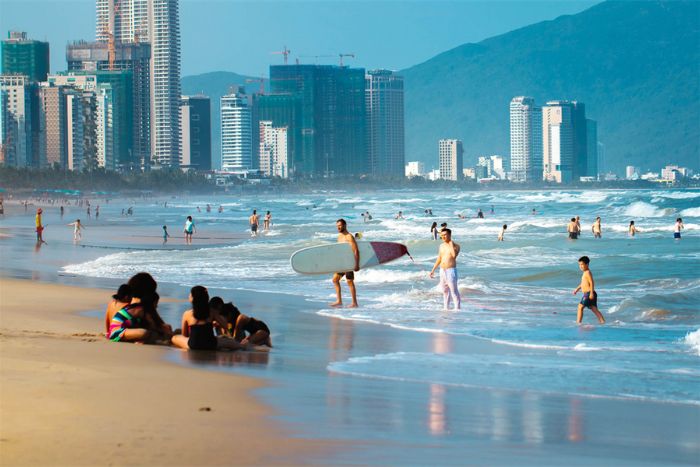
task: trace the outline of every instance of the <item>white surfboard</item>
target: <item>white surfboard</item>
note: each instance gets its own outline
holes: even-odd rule
[[[354,256],[350,244],[346,243],[337,243],[324,245],[306,248],[298,251],[292,255],[290,260],[292,268],[297,272],[303,274],[328,274],[339,272],[353,271],[355,266]],[[408,254],[407,247],[403,244],[391,242],[367,242],[359,241],[357,243],[360,255],[360,270],[389,262]]]

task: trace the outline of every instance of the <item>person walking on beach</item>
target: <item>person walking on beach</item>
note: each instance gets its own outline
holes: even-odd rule
[[[577,239],[578,237],[578,231],[575,218],[571,218],[571,219],[567,226],[568,238],[571,239]]]
[[[598,216],[595,221],[592,225],[592,233],[593,231],[594,238],[600,238],[602,237],[601,218]]]
[[[43,233],[44,227],[42,224],[42,216],[43,210],[40,208],[38,208],[37,211],[35,218],[35,226],[37,239],[37,243],[45,243],[43,239]]]
[[[97,205],[95,210],[96,220],[100,219],[99,218],[100,211],[100,207],[101,206]]]
[[[580,270],[583,272],[580,285],[572,292],[575,296],[579,291],[583,291],[583,296],[578,306],[577,317],[577,324],[581,324],[583,315],[584,308],[589,308],[596,316],[600,324],[604,324],[605,320],[597,306],[597,295],[595,291],[595,286],[592,274],[589,268],[590,260],[588,256],[582,256],[578,261]]]
[[[167,230],[167,226],[165,225],[162,226],[163,232],[163,244],[166,244],[168,239],[170,236]]]
[[[270,230],[271,224],[271,219],[272,217],[270,211],[267,211],[265,216],[264,219],[264,231],[267,232]]]
[[[82,240],[82,230],[84,227],[81,223],[80,219],[76,219],[76,221],[72,223],[68,224],[68,226],[73,226],[74,228],[74,241],[78,242],[76,241]]]
[[[258,215],[256,210],[253,210],[252,214],[249,218],[249,223],[251,231],[251,236],[256,237],[257,235],[258,228],[259,224],[259,215]]]
[[[455,310],[461,309],[461,298],[458,287],[458,276],[456,264],[456,259],[460,252],[460,245],[452,241],[450,229],[445,228],[440,233],[443,243],[440,245],[437,259],[429,275],[433,279],[435,270],[440,266],[440,283],[443,293],[444,311],[449,309],[450,300],[453,301]]]
[[[188,216],[186,220],[186,222],[184,228],[185,239],[187,244],[191,244],[192,242],[192,238],[193,234],[196,230],[195,224],[194,224],[192,216]]]
[[[504,241],[504,235],[507,229],[507,226],[508,225],[504,224],[501,231],[498,236],[498,241]]]
[[[354,283],[354,273],[360,270],[359,262],[360,258],[359,251],[355,238],[347,229],[347,224],[345,220],[341,218],[336,221],[336,225],[338,233],[337,243],[349,243],[354,256],[355,264],[353,271],[337,272],[334,275],[332,281],[335,289],[337,300],[329,305],[332,307],[342,307],[342,297],[340,284],[340,280],[345,276],[351,295],[352,300],[350,308],[354,308],[358,307],[356,293],[356,289]]]
[[[681,238],[681,231],[684,227],[682,219],[680,217],[676,219],[676,222],[674,226],[674,239],[676,239],[680,240]]]
[[[628,228],[628,232],[629,236],[634,237],[639,230],[637,229],[635,225],[635,221],[631,220]]]

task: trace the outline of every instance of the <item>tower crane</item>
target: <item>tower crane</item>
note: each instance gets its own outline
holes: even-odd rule
[[[343,59],[344,57],[348,57],[355,58],[355,54],[353,53],[341,53],[339,54],[340,62],[340,66],[342,67],[344,66]]]
[[[284,57],[284,64],[287,65],[288,61],[288,57],[291,52],[285,45],[283,50],[281,51],[279,51],[271,52],[271,54],[283,55]]]
[[[265,78],[263,77],[259,77],[257,78],[250,78],[245,80],[246,84],[247,83],[259,82],[260,84],[259,94],[265,94],[265,85],[264,87]]]

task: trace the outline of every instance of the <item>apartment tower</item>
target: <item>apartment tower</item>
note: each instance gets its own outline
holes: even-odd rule
[[[463,148],[462,141],[455,139],[443,139],[439,141],[439,170],[441,179],[454,180],[461,180],[463,177]]]
[[[542,144],[542,112],[532,97],[520,96],[512,99],[510,105],[510,125],[511,169],[513,181],[526,182],[541,181],[543,170],[542,159],[543,155]]]
[[[368,141],[367,146],[369,157],[369,167],[373,175],[383,177],[404,177],[405,167],[404,110],[404,78],[388,70],[371,70],[366,73],[366,100],[368,129],[367,134]]]

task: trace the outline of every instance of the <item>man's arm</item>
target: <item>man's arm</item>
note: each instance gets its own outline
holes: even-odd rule
[[[358,272],[360,268],[359,263],[360,258],[359,251],[356,240],[352,234],[347,234],[350,236],[345,238],[350,238],[349,242],[354,255],[355,261],[355,266],[354,271]]]
[[[458,256],[461,250],[461,249],[460,245],[453,242],[452,242],[455,258]]]
[[[590,270],[586,272],[587,276],[590,286],[590,297],[591,299],[595,298],[596,292],[595,294],[594,284],[594,280],[592,274]]]
[[[442,247],[441,246],[435,263],[429,275],[431,279],[432,278],[433,278],[435,270],[437,269],[441,262],[442,255],[441,254]]]

